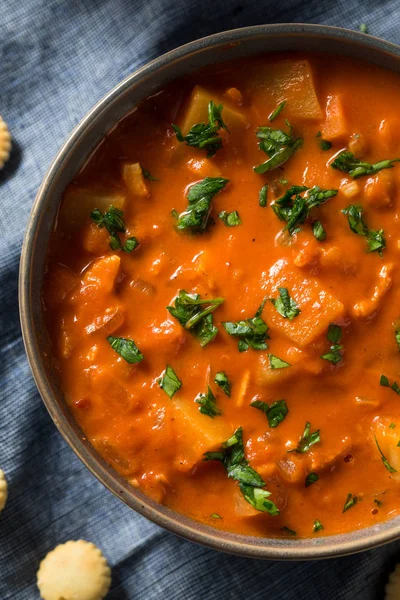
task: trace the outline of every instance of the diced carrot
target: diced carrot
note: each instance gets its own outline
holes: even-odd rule
[[[326,119],[321,128],[321,132],[322,138],[331,141],[341,141],[348,137],[349,135],[341,97],[336,95],[328,96],[326,108]]]
[[[142,169],[140,163],[125,163],[122,168],[122,174],[123,180],[131,194],[138,197],[145,198],[150,196],[150,193],[144,177]]]

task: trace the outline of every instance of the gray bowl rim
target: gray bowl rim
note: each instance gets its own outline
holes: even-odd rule
[[[344,41],[363,47],[368,63],[368,49],[386,54],[400,64],[400,46],[370,35],[342,28],[322,25],[285,23],[269,25],[258,25],[230,30],[204,37],[176,48],[147,63],[121,81],[96,104],[75,127],[53,160],[40,186],[32,208],[26,230],[21,253],[19,279],[19,307],[23,339],[30,367],[39,392],[50,415],[64,439],[94,476],[116,496],[136,511],[165,529],[187,539],[213,549],[250,558],[280,560],[308,560],[341,556],[363,551],[397,540],[400,536],[400,517],[396,517],[381,524],[348,533],[317,538],[291,539],[260,538],[218,530],[158,504],[133,487],[97,454],[77,425],[69,416],[63,398],[56,398],[48,382],[37,336],[32,303],[32,263],[40,222],[50,201],[49,192],[52,182],[79,140],[84,137],[89,124],[105,110],[109,104],[125,91],[145,77],[155,74],[165,66],[207,48],[241,43],[256,37],[302,35],[310,37],[328,38],[337,42]],[[222,55],[217,62],[224,62]]]

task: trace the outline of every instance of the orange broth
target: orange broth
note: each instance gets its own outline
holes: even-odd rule
[[[348,532],[392,517],[400,512],[400,399],[395,390],[380,384],[381,375],[400,383],[400,355],[395,333],[400,316],[400,280],[396,265],[400,252],[400,164],[357,178],[330,166],[343,149],[370,163],[400,157],[400,80],[397,74],[340,56],[289,54],[219,64],[171,84],[141,104],[105,138],[87,164],[67,188],[50,244],[43,296],[47,324],[62,385],[69,408],[92,445],[126,479],[162,504],[214,527],[257,536],[288,536],[288,528],[301,537]],[[241,426],[246,460],[262,479],[279,514],[271,515],[247,502],[237,482],[218,460],[203,461],[205,452],[216,451]],[[225,300],[212,314],[218,335],[205,346],[168,311],[181,289],[206,299],[221,297]],[[292,185],[338,190],[337,194],[310,211],[300,230],[290,235],[271,206]],[[213,198],[205,232],[177,229],[177,215],[187,210],[189,188],[207,177],[224,177],[230,182]],[[269,158],[258,146],[256,131],[261,126],[287,131],[286,118],[303,144],[280,167],[260,175],[252,169]],[[193,124],[207,121],[208,101],[223,105],[222,116],[229,130],[219,129],[222,147],[209,159],[206,151],[177,140],[171,123],[178,123],[185,135]],[[238,350],[238,339],[228,334],[222,323],[252,319],[266,297],[261,317],[268,326],[267,349]],[[122,210],[127,233],[118,233],[121,243],[133,235],[140,243],[132,252],[110,249],[110,234],[89,216],[96,207],[104,213],[111,205]],[[367,237],[353,232],[343,211],[348,205],[362,205],[368,230],[384,230],[384,250],[368,252]],[[132,365],[110,346],[108,336],[133,340],[144,358]],[[256,400],[270,404],[284,398],[288,412],[274,428],[264,412],[249,405]],[[291,319],[282,316],[269,299],[279,297],[278,287],[286,288],[301,312]],[[202,414],[195,400],[209,385],[221,415]],[[341,327],[337,364],[321,357],[329,352],[328,327],[332,323]],[[183,386],[170,398],[158,384],[170,364]],[[297,448],[307,421],[320,438],[304,452],[288,452]],[[238,211],[242,224],[229,228],[218,216],[221,211]],[[214,381],[217,372],[224,372],[232,385],[230,398]],[[311,224],[321,221],[327,239],[316,240]],[[287,103],[273,123],[267,117],[283,99]],[[270,354],[291,365],[285,368],[271,368]],[[259,191],[268,183],[267,206],[259,206]],[[309,474],[316,473],[319,479],[306,487]],[[144,178],[139,162],[156,180]],[[356,498],[343,513],[348,494]],[[325,529],[314,532],[316,519]],[[323,151],[321,141],[333,145]]]

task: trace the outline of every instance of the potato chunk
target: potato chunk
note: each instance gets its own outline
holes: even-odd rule
[[[267,94],[272,96],[276,104],[286,99],[287,103],[284,110],[285,117],[289,118],[293,117],[308,120],[318,120],[323,118],[323,114],[319,103],[314,85],[312,71],[310,63],[306,60],[292,61],[294,60],[281,60],[264,67],[258,67],[254,75],[255,81],[265,89]]]
[[[199,412],[199,406],[193,400],[188,398],[184,399],[173,398],[175,413],[174,425],[175,427],[175,435],[179,466],[181,470],[189,470],[197,463],[203,460],[203,456],[205,452],[216,450],[234,433],[228,423],[221,418],[217,417],[213,419]]]
[[[214,100],[215,104],[223,104],[222,118],[231,132],[241,130],[246,127],[247,123],[246,119],[242,112],[228,105],[225,101],[218,98],[211,92],[200,86],[194,86],[188,107],[183,118],[181,128],[184,135],[186,135],[192,126],[197,123],[208,123],[208,105],[210,100]]]
[[[337,298],[322,288],[318,281],[305,277],[301,271],[289,267],[286,259],[280,259],[271,267],[269,271],[262,274],[262,288],[269,297],[278,297],[278,287],[286,287],[302,312],[292,320],[284,319],[272,306],[267,304],[265,310],[268,311],[267,321],[287,335],[294,343],[301,347],[307,346],[326,331],[330,323],[339,320],[344,314],[344,306]]]
[[[58,224],[61,229],[68,232],[73,232],[78,230],[84,224],[90,221],[90,213],[97,208],[104,213],[111,205],[116,208],[123,209],[127,196],[118,190],[107,189],[101,186],[95,186],[91,187],[83,186],[77,186],[72,184],[67,188],[60,210],[58,217]]]
[[[340,96],[332,95],[333,96],[328,96],[326,108],[326,119],[321,128],[321,132],[322,138],[331,141],[340,141],[345,139],[348,135],[347,123],[344,112],[343,103]]]
[[[122,174],[123,180],[129,190],[133,196],[144,198],[149,197],[150,193],[144,177],[142,169],[140,163],[127,163],[123,165]]]

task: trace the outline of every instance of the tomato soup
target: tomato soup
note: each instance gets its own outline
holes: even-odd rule
[[[214,527],[250,535],[308,537],[335,534],[373,525],[400,513],[400,281],[397,265],[400,255],[400,116],[400,80],[397,74],[343,57],[288,53],[216,65],[175,82],[143,102],[109,133],[85,166],[66,189],[50,244],[43,294],[45,316],[65,399],[80,428],[102,457],[130,482],[159,503]]]

